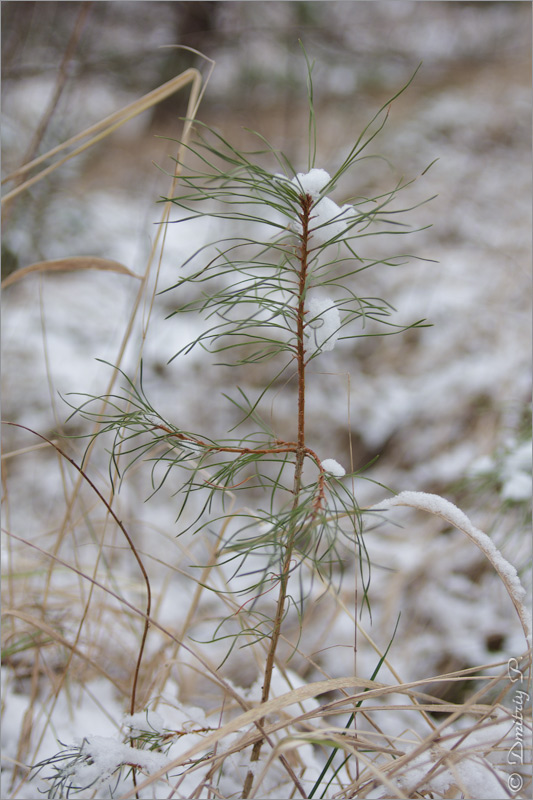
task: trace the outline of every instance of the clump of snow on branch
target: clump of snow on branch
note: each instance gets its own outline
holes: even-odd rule
[[[332,299],[328,297],[320,298],[314,296],[309,298],[308,303],[308,315],[307,322],[308,328],[312,331],[311,335],[314,340],[317,350],[328,351],[333,350],[339,335],[340,325],[340,317],[338,309],[336,308]]]
[[[307,173],[298,173],[291,181],[300,191],[311,196],[314,200],[318,198],[321,192],[331,180],[330,176],[324,169],[314,168]]]
[[[324,471],[336,477],[343,477],[346,473],[344,468],[334,459],[326,459],[320,463]]]
[[[314,244],[324,244],[343,235],[356,217],[356,212],[353,206],[346,204],[340,207],[328,197],[320,197],[321,192],[332,181],[330,176],[324,169],[314,168],[307,173],[299,173],[289,182],[297,188],[299,193],[311,195],[314,202],[311,211],[311,224],[309,230]],[[295,219],[290,227],[298,234],[302,235],[302,227],[300,219]],[[289,181],[284,175],[278,174],[273,177],[280,180]]]
[[[310,228],[310,232],[313,239],[313,244],[316,241],[323,244],[333,239],[342,236],[347,230],[350,222],[352,222],[356,215],[355,209],[349,205],[344,205],[340,207],[328,197],[323,197],[312,209],[312,223]]]

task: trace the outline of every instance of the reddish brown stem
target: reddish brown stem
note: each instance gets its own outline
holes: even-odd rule
[[[320,471],[318,479],[318,490],[316,498],[313,504],[314,514],[318,512],[322,506],[324,498],[324,471],[321,466],[318,456],[313,450],[305,446],[304,431],[304,404],[303,400],[298,410],[298,419],[302,418],[302,427],[298,429],[302,434],[301,442],[289,442],[277,441],[275,446],[266,448],[228,447],[216,445],[211,445],[196,437],[189,436],[173,430],[162,424],[154,425],[152,429],[159,429],[182,441],[191,442],[209,451],[235,453],[240,455],[253,454],[262,455],[284,453],[296,453],[296,459],[295,482],[298,478],[298,485],[295,489],[295,496],[299,491],[299,484],[303,462],[306,456],[312,459]],[[237,488],[240,484],[226,488]]]
[[[313,202],[311,195],[305,194],[300,197],[301,210],[299,216],[302,229],[298,254],[299,258],[298,300],[297,311],[297,347],[296,351],[298,375],[297,438],[296,446],[293,450],[296,456],[293,491],[294,495],[293,509],[297,508],[301,486],[301,479],[304,460],[308,451],[305,445],[305,340],[304,336],[305,322],[305,300],[308,266],[309,244],[309,228],[310,214]],[[291,526],[287,534],[284,559],[280,576],[279,593],[265,669],[261,701],[264,704],[269,698],[276,653],[286,606],[288,581],[297,526],[295,521]],[[253,783],[253,772],[251,768],[246,777],[241,798],[248,799]],[[261,739],[252,746],[251,764],[259,760],[263,740]],[[261,719],[260,726],[265,722]]]

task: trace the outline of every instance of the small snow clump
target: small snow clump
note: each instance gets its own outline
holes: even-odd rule
[[[338,309],[336,308],[332,299],[328,297],[323,298],[311,297],[308,301],[308,325],[312,330],[317,350],[328,351],[333,350],[338,339],[340,326],[340,317]]]
[[[484,455],[475,459],[469,466],[467,470],[468,476],[474,478],[490,475],[496,468],[496,464],[493,458],[488,455]]]
[[[140,750],[129,745],[118,742],[110,737],[96,736],[91,736],[83,740],[80,751],[84,758],[82,762],[69,772],[72,782],[86,787],[103,785],[120,767],[134,764],[147,773],[156,772],[171,762],[162,752]]]
[[[330,176],[324,169],[314,168],[307,173],[299,173],[290,181],[305,193],[311,195],[312,199],[317,199],[323,189],[331,180]]]
[[[492,476],[501,482],[500,496],[502,500],[517,502],[530,501],[532,486],[532,460],[531,441],[515,443],[503,455],[497,453],[495,457],[483,456],[475,460],[471,465],[468,472],[470,476],[475,477]]]
[[[313,239],[319,241],[322,245],[334,238],[342,235],[346,230],[350,222],[356,215],[355,209],[349,205],[344,205],[340,207],[328,197],[323,197],[312,209],[312,220],[310,229]]]
[[[290,181],[299,191],[310,195],[315,202],[312,207],[311,216],[312,225],[310,231],[315,241],[322,244],[343,234],[352,220],[356,217],[356,212],[353,206],[346,204],[340,207],[328,197],[320,198],[320,194],[331,180],[330,176],[324,169],[314,168],[307,173],[299,173]],[[301,221],[297,219],[292,222],[292,229],[301,236],[302,230]],[[279,180],[288,181],[287,177],[281,174],[277,174],[273,177]]]
[[[346,474],[345,470],[336,460],[332,459],[326,459],[320,463],[324,470],[330,474],[336,477],[342,477]]]
[[[503,500],[509,500],[515,502],[529,501],[532,490],[532,477],[524,472],[520,472],[513,473],[510,477],[506,479],[501,491],[501,496]]]

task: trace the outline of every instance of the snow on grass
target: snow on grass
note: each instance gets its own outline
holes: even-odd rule
[[[477,755],[465,756],[460,760],[461,754],[449,754],[441,751],[429,751],[413,758],[397,782],[398,787],[409,796],[415,791],[431,792],[441,797],[454,797],[491,798],[491,800],[504,800],[510,796],[506,788],[508,776]]]
[[[37,703],[32,703],[29,694],[21,692],[17,687],[12,670],[2,667],[2,682],[3,711],[2,720],[2,782],[3,796],[11,796],[11,780],[18,789],[15,796],[20,800],[32,800],[49,789],[49,783],[43,779],[52,776],[53,772],[49,766],[37,774],[33,774],[29,782],[21,783],[24,772],[14,779],[15,765],[22,754],[25,763],[32,765],[55,756],[61,748],[58,742],[70,744],[92,731],[96,738],[116,742],[123,705],[117,698],[113,687],[107,680],[91,680],[77,690],[75,699],[67,693],[60,692],[54,701],[43,691]],[[20,752],[20,730],[24,720],[32,726],[24,741],[25,749]]]
[[[397,495],[386,499],[370,509],[383,511],[395,506],[409,506],[439,516],[466,534],[484,553],[490,561],[504,582],[521,620],[527,640],[531,643],[532,629],[531,616],[526,606],[526,592],[518,576],[516,569],[505,559],[489,537],[483,532],[474,526],[464,512],[452,503],[444,498],[437,495],[423,492],[404,491]]]
[[[119,768],[123,766],[137,766],[140,770],[149,774],[164,768],[169,762],[168,757],[162,753],[138,749],[130,745],[121,743],[109,737],[95,736],[89,736],[84,738],[80,748],[80,761],[69,773],[69,780],[74,785],[102,791]]]

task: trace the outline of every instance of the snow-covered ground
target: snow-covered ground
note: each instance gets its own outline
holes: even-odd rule
[[[531,485],[530,96],[525,4],[359,3],[317,3],[306,46],[316,61],[319,167],[333,174],[371,114],[408,79],[422,58],[424,63],[412,86],[392,106],[387,126],[371,148],[391,160],[394,170],[374,160],[360,162],[332,196],[339,206],[399,179],[420,176],[399,201],[413,207],[432,194],[438,197],[405,215],[414,228],[432,227],[401,239],[403,251],[414,256],[406,265],[360,272],[354,292],[388,299],[402,324],[426,317],[432,326],[396,336],[339,341],[311,364],[306,409],[309,446],[348,471],[379,457],[355,484],[360,506],[373,506],[400,491],[439,493],[460,506],[503,554],[530,593],[531,538],[529,520]],[[23,430],[4,429],[4,531],[2,552],[4,640],[2,743],[4,758],[2,796],[32,799],[44,782],[20,783],[26,772],[14,764],[34,764],[87,737],[86,751],[103,773],[125,754],[124,726],[141,622],[115,598],[10,534],[36,545],[142,609],[144,587],[129,550],[90,487],[84,484],[71,507],[78,474]],[[459,735],[480,717],[476,709],[445,727],[442,740],[416,753],[437,722],[401,708],[405,696],[376,698],[376,705],[396,704],[373,718],[410,765],[387,786],[367,790],[367,797],[409,796],[416,786],[446,797],[526,797],[527,726],[524,722],[524,763],[514,762],[523,688],[512,669],[526,648],[521,623],[500,577],[475,543],[443,516],[391,508],[365,536],[372,567],[369,596],[373,620],[364,612],[358,637],[357,675],[368,680],[380,659],[370,641],[383,653],[398,628],[378,682],[416,681],[485,664],[483,675],[508,674],[507,694],[500,682],[478,702],[505,706],[462,741]],[[152,268],[130,332],[127,328],[142,284],[136,277],[93,271],[29,276],[4,289],[2,323],[3,417],[55,439],[57,430],[78,434],[88,430],[77,417],[65,426],[73,393],[106,393],[112,370],[97,359],[116,364],[124,341],[121,369],[133,377],[142,352],[145,392],[159,413],[175,424],[210,436],[223,435],[238,419],[223,393],[235,396],[237,385],[256,396],[272,374],[268,364],[232,370],[214,366],[201,349],[167,364],[177,350],[197,335],[201,323],[189,314],[165,319],[178,302],[172,292],[152,298],[152,290],[175,284],[181,264],[203,244],[235,231],[216,220],[168,225],[160,268]],[[260,698],[262,665],[250,647],[233,652],[218,672],[230,689],[223,690],[206,677],[227,654],[227,641],[203,644],[228,608],[211,592],[198,593],[194,564],[205,564],[211,556],[212,540],[177,535],[178,480],[171,477],[150,501],[150,465],[134,467],[112,504],[144,557],[153,587],[153,618],[179,640],[190,607],[196,608],[185,649],[153,628],[148,636],[142,699],[153,709],[152,729],[194,731],[173,739],[166,756],[177,760],[222,724],[221,696],[252,704]],[[50,188],[41,183],[5,228],[5,244],[23,266],[41,260],[88,254],[120,261],[139,276],[143,275],[169,180],[151,162],[170,170],[173,145],[136,124],[57,172]],[[273,93],[246,119],[246,99],[232,118],[224,114],[223,91],[232,92],[245,63],[260,85],[276,86],[283,68],[304,60],[266,33],[293,20],[288,3],[253,4],[246,3],[235,50],[221,44],[201,119],[240,139],[239,120],[287,147],[298,171],[307,169],[306,122],[301,98],[282,116]],[[296,655],[274,681],[275,696],[315,681],[353,675],[354,556],[343,544],[344,572],[334,595],[308,576],[301,578],[310,595]],[[3,133],[4,163],[16,164],[44,110],[52,87],[50,75],[36,73],[6,90]],[[49,130],[50,146],[136,96],[90,77],[69,89],[70,114],[61,106]],[[262,410],[281,439],[294,437],[294,385],[280,382]],[[215,789],[220,797],[239,796],[248,767],[248,751],[229,756]],[[447,703],[465,703],[482,684],[442,683],[420,688]],[[108,499],[108,455],[98,443],[89,460],[88,473]],[[307,741],[300,749],[308,792],[325,760]],[[396,254],[397,237],[361,240],[365,256]],[[263,781],[258,797],[289,797],[276,766]],[[209,767],[186,775],[174,797],[190,797]],[[154,46],[165,41],[166,3],[159,20],[147,26]],[[88,440],[60,441],[79,464]],[[227,4],[218,24],[226,31],[236,24],[234,4]],[[456,764],[446,756],[432,778],[425,777],[444,753],[469,750]],[[291,613],[284,634],[296,642],[300,621]],[[163,766],[163,750],[144,759],[148,772]],[[120,47],[127,52],[132,34],[121,22]],[[231,565],[211,576],[219,588],[231,573]],[[227,752],[246,727],[217,744]],[[344,725],[349,711],[342,717],[327,716],[322,724]],[[139,796],[171,796],[161,782],[158,795],[147,787]],[[95,778],[86,760],[80,781]],[[341,786],[333,783],[324,796],[335,797]],[[68,661],[73,642],[79,655]]]

